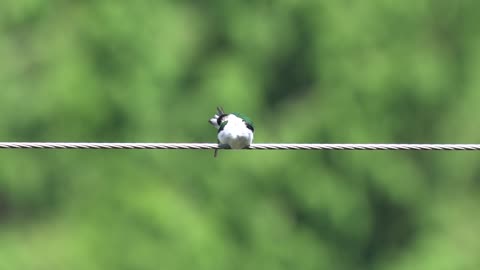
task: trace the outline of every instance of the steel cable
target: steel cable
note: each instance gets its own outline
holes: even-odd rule
[[[427,151],[431,150],[468,151],[480,150],[480,144],[333,144],[325,143],[327,144],[291,143],[286,144],[270,143],[252,144],[247,150],[408,150]],[[197,150],[216,149],[220,147],[215,143],[109,143],[87,142],[0,142],[0,149],[92,149],[156,149],[163,150],[167,149],[178,150],[183,150],[188,149]]]

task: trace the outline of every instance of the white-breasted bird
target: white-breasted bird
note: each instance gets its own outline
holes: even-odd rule
[[[214,127],[218,129],[217,137],[220,148],[242,149],[249,147],[253,140],[254,135],[254,129],[253,122],[247,117],[239,113],[234,113],[226,114],[222,107],[217,107],[217,113],[209,121]],[[214,157],[216,157],[218,149],[215,149]]]

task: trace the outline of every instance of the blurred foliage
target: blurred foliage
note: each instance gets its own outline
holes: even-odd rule
[[[207,122],[217,105],[249,115],[256,123],[256,142],[381,143],[479,143],[480,127],[474,120],[479,111],[480,90],[480,32],[478,26],[479,2],[465,0],[453,1],[287,1],[77,1],[3,0],[0,4],[0,141],[214,142],[216,132]],[[478,153],[436,152],[221,151],[216,160],[211,151],[164,151],[0,150],[0,269],[375,269],[396,270],[479,269],[480,234],[480,173]]]

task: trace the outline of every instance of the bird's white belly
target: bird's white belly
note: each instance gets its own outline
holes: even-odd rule
[[[218,134],[218,138],[221,144],[227,144],[233,149],[240,149],[244,148],[248,146],[252,143],[253,139],[253,133],[248,129],[244,127],[229,127],[231,128],[226,128],[223,130]]]

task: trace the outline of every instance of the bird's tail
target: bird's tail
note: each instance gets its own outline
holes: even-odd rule
[[[218,118],[223,115],[225,114],[223,108],[221,107],[217,107],[217,112],[209,121],[209,123],[213,125],[215,128],[219,129],[220,127],[220,125],[218,123]]]

